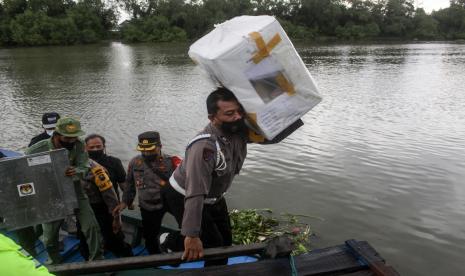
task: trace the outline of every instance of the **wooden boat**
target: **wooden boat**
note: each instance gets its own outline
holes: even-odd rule
[[[106,252],[105,260],[85,262],[78,249],[79,241],[74,235],[66,235],[63,240],[64,246],[61,252],[64,261],[63,265],[49,266],[49,272],[58,275],[85,275],[112,272],[112,275],[229,275],[340,275],[355,276],[384,275],[388,276],[399,275],[392,267],[386,265],[385,261],[368,242],[363,241],[349,240],[343,244],[326,248],[313,250],[309,253],[293,257],[286,251],[278,251],[280,257],[272,258],[264,258],[263,253],[271,246],[265,243],[206,249],[204,260],[211,260],[221,258],[229,258],[228,265],[203,268],[203,261],[185,263],[181,262],[181,252],[153,255],[149,255],[141,243],[142,231],[142,225],[140,215],[138,211],[125,210],[122,216],[124,233],[133,247],[134,257],[116,259],[110,252]],[[37,260],[42,263],[46,262],[48,255],[41,241],[36,241]],[[169,232],[175,230],[165,227],[162,231]],[[13,238],[15,233],[5,233]],[[12,152],[8,152],[8,156],[12,156]]]
[[[67,275],[90,274],[108,272],[112,272],[116,275],[255,275],[330,275],[365,276],[372,275],[381,276],[400,275],[391,267],[386,265],[385,261],[367,241],[348,240],[343,244],[321,249],[316,249],[307,254],[291,257],[288,252],[277,252],[280,257],[269,259],[263,258],[263,253],[270,245],[265,243],[206,249],[204,259],[208,260],[229,257],[228,265],[203,268],[203,262],[181,263],[181,252],[170,253],[155,255],[147,255],[143,253],[133,257],[88,262],[70,263],[49,267],[50,271],[57,275]],[[123,214],[123,220],[125,227],[125,235],[132,235],[134,243],[139,243],[141,227],[140,219],[137,211],[128,211]],[[137,253],[138,244],[133,252]],[[169,232],[173,229],[164,228]]]
[[[107,272],[116,272],[111,275],[242,275],[340,275],[355,276],[384,275],[388,276],[399,275],[392,267],[386,265],[384,260],[367,242],[350,240],[345,242],[345,244],[316,250],[309,253],[293,257],[281,257],[274,259],[257,260],[256,262],[201,268],[177,268],[169,269],[159,266],[170,264],[178,264],[182,253],[172,253],[156,255],[79,263],[65,264],[49,267],[50,272],[59,275],[66,275],[89,274]],[[258,254],[265,249],[263,243],[247,245],[208,249],[205,250],[205,259],[211,259],[247,254]]]

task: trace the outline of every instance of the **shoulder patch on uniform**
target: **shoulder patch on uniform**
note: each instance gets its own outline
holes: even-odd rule
[[[207,161],[213,160],[215,154],[214,150],[208,148],[204,148],[203,151],[203,158],[206,162]]]

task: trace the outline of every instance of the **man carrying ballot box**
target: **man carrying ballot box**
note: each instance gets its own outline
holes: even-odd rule
[[[218,88],[209,95],[206,102],[210,123],[195,137],[189,143],[186,149],[185,158],[170,179],[170,183],[174,189],[185,196],[184,213],[182,220],[181,233],[184,237],[184,250],[183,259],[189,261],[198,259],[203,257],[203,248],[226,246],[232,245],[232,235],[229,215],[224,194],[230,187],[234,178],[241,169],[247,153],[247,136],[248,130],[244,120],[244,111],[232,92],[225,88]],[[207,261],[205,266],[226,264],[228,259]]]

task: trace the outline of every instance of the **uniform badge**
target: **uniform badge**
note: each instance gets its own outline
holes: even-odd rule
[[[215,152],[213,150],[206,148],[204,148],[203,151],[203,158],[206,162],[207,161],[213,160]]]
[[[66,128],[66,131],[70,133],[74,133],[77,129],[77,127],[73,124],[68,124],[70,125],[66,125],[65,130]]]

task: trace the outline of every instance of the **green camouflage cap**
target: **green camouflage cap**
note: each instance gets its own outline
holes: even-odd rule
[[[56,124],[56,128],[55,131],[61,135],[68,137],[77,137],[81,136],[85,134],[85,132],[81,130],[81,128],[80,121],[76,119],[68,117],[63,117],[58,120]]]

